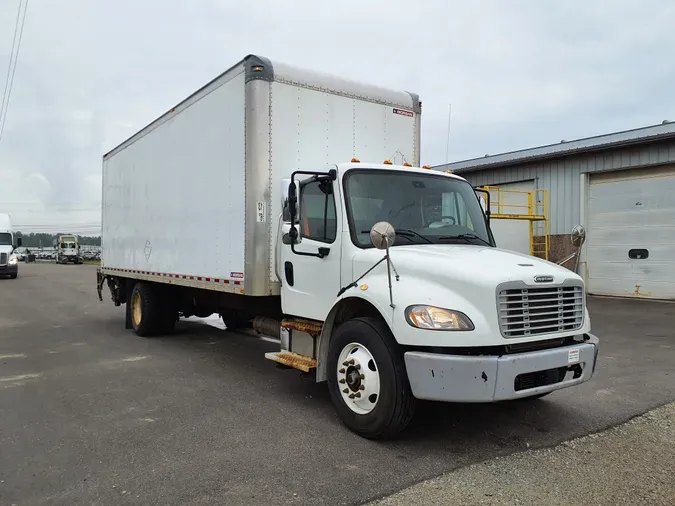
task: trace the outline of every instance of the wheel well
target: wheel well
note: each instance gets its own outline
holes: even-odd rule
[[[356,297],[349,297],[341,300],[330,312],[325,322],[316,347],[317,351],[317,362],[316,381],[321,382],[326,381],[327,377],[326,364],[330,339],[336,329],[343,323],[349,320],[360,317],[371,317],[380,319],[384,324],[388,326],[388,324],[378,309],[368,301],[364,299]]]

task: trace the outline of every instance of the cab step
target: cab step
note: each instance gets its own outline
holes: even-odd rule
[[[309,357],[286,351],[282,351],[278,352],[270,352],[265,354],[265,358],[276,362],[299,370],[304,372],[308,372],[317,367],[317,361]]]

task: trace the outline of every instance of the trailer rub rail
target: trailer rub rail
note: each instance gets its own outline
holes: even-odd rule
[[[113,275],[121,277],[131,277],[170,284],[175,284],[184,286],[201,287],[205,287],[210,289],[233,293],[244,294],[244,290],[242,286],[243,279],[234,280],[230,279],[217,278],[206,276],[200,276],[146,271],[105,267],[101,267],[101,273],[109,275]]]

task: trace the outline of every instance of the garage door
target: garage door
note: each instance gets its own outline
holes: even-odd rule
[[[490,223],[497,247],[530,255],[530,222],[523,220],[515,220],[493,219]],[[535,188],[534,180],[512,183],[498,184],[499,189],[504,191],[499,193],[502,207],[498,209],[495,201],[497,197],[496,193],[491,193],[491,212],[507,214],[527,214],[528,196],[526,192],[533,192]]]
[[[666,299],[675,299],[675,167],[654,169],[645,169],[594,175],[590,178],[587,241],[588,293],[621,296]]]

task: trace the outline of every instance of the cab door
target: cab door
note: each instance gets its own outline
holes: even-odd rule
[[[324,321],[336,299],[340,286],[341,247],[340,240],[342,209],[338,182],[331,177],[314,176],[299,183],[295,229],[298,235],[295,241],[291,241],[292,236],[290,218],[287,207],[284,213],[284,222],[281,226],[279,275],[281,279],[282,310],[286,314],[320,321]]]

